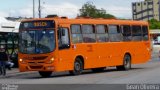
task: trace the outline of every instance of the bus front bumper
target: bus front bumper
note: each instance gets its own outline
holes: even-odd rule
[[[56,68],[52,65],[46,65],[48,64],[44,65],[27,65],[23,64],[25,65],[20,65],[19,68],[20,72],[31,71],[54,71],[55,69]]]

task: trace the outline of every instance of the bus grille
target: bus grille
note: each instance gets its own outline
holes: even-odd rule
[[[40,56],[36,57],[27,57],[23,59],[27,60],[44,60],[49,56]]]
[[[44,67],[42,66],[30,66],[31,69],[42,69]]]

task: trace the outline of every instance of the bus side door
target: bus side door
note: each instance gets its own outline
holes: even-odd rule
[[[63,71],[66,70],[71,69],[73,65],[69,65],[72,63],[70,63],[72,59],[71,53],[72,53],[70,49],[70,45],[71,47],[70,43],[69,30],[69,29],[65,27],[66,28],[63,27],[59,28],[58,33],[58,42],[59,56],[59,69]]]

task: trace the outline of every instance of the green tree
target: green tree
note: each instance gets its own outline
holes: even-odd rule
[[[95,5],[94,6],[92,2],[88,2],[84,4],[80,10],[80,15],[78,16],[85,17],[100,18],[117,18],[113,15],[109,14],[107,14],[105,9],[101,8],[102,9],[97,9]]]
[[[150,21],[149,19],[150,29],[160,29],[160,22],[155,19],[151,19]]]

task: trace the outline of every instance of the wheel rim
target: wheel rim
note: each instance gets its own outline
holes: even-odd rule
[[[78,62],[76,62],[75,65],[75,69],[76,71],[80,71],[81,67],[80,63]]]
[[[125,58],[125,62],[124,65],[125,63],[125,68],[128,69],[130,68],[130,56],[127,55]]]

